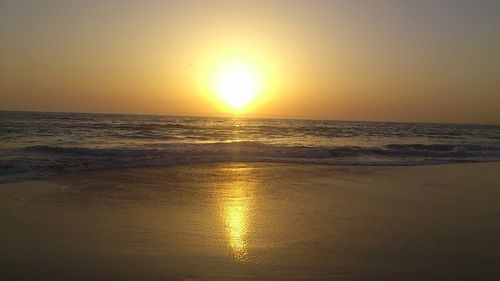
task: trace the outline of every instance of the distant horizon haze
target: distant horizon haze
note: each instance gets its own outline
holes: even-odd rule
[[[475,125],[496,126],[500,126],[500,123],[462,122],[447,122],[400,120],[375,120],[353,119],[336,119],[316,117],[298,117],[276,116],[254,115],[251,116],[242,114],[225,114],[214,115],[188,114],[184,115],[176,114],[162,113],[118,112],[103,112],[81,111],[56,111],[34,110],[22,110],[0,109],[0,112],[15,112],[61,114],[77,114],[100,115],[108,115],[153,116],[175,117],[198,118],[223,118],[246,119],[269,119],[282,120],[327,121],[352,122],[363,122],[386,123],[430,124],[457,125]]]

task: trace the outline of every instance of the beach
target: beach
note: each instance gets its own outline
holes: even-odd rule
[[[0,77],[0,281],[429,281],[500,281],[500,1],[362,1],[334,0],[288,1],[32,1],[4,0],[0,2],[1,59]]]
[[[305,164],[239,163],[205,164],[87,171],[60,174],[47,179],[0,184],[0,244],[0,280],[500,280],[500,238],[500,162],[396,167],[306,165]]]

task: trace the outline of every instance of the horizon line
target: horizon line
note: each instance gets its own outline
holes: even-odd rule
[[[448,122],[444,121],[440,122],[424,121],[399,121],[373,120],[351,119],[337,119],[306,117],[281,117],[259,116],[248,116],[226,115],[194,115],[188,114],[184,115],[161,113],[130,113],[96,112],[87,112],[65,111],[28,110],[22,110],[0,109],[0,112],[14,112],[37,113],[73,114],[90,114],[113,115],[148,116],[182,117],[207,118],[218,118],[251,119],[265,119],[288,120],[326,121],[341,122],[357,122],[388,123],[411,124],[422,124],[465,125],[500,126],[500,123],[482,123],[478,122],[476,123],[472,122],[468,123],[464,122]]]

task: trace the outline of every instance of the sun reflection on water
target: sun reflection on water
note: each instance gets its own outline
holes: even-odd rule
[[[249,172],[249,168],[236,168],[231,170],[234,174],[235,172],[236,180],[228,183],[221,195],[222,200],[221,207],[221,214],[227,239],[228,247],[232,253],[233,257],[237,260],[242,261],[248,260],[248,236],[251,226],[251,217],[252,197],[253,185],[244,180],[245,175]]]
[[[247,254],[247,242],[246,238],[248,229],[246,217],[248,212],[248,208],[245,203],[238,200],[233,201],[227,204],[225,212],[226,218],[226,223],[229,246],[238,260],[242,260],[246,258]]]

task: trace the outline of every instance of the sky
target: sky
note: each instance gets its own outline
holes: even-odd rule
[[[92,1],[44,1],[2,0],[0,4],[0,110],[25,110],[71,112],[94,112],[218,116],[236,115],[261,117],[430,122],[487,123],[500,124],[500,1],[292,1]],[[219,100],[212,86],[218,67],[234,60],[243,61],[255,68],[262,81],[258,97],[242,111],[236,112]]]

